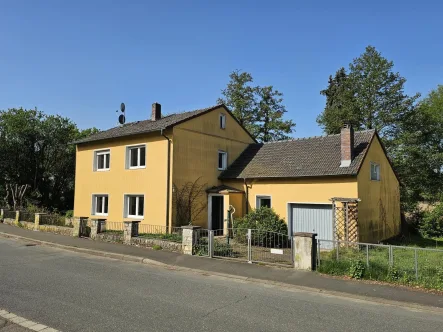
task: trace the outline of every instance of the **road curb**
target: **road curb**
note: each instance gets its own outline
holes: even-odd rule
[[[333,296],[355,301],[374,302],[397,307],[407,308],[411,310],[419,310],[436,312],[443,315],[443,308],[411,302],[406,302],[390,300],[378,297],[357,295],[350,293],[329,290],[325,289],[303,286],[263,279],[253,278],[217,272],[177,266],[178,265],[167,264],[143,257],[112,253],[97,250],[74,247],[25,237],[2,232],[0,232],[1,237],[17,239],[35,243],[50,247],[54,247],[59,249],[101,257],[125,261],[145,264],[182,272],[189,272],[210,277],[215,277],[230,281],[243,282],[248,282],[265,285],[269,287],[282,287],[289,291],[298,292],[307,292],[315,294],[320,294],[328,296]],[[205,259],[205,257],[200,258]]]

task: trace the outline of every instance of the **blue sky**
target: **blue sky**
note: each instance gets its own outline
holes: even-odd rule
[[[443,52],[441,16],[443,5],[440,1],[365,1],[363,5],[356,1],[209,1],[60,1],[44,0],[40,1],[2,0],[0,4],[0,110],[14,107],[37,108],[48,113],[57,113],[71,118],[82,128],[94,126],[103,129],[116,125],[116,109],[122,101],[126,103],[128,122],[149,117],[151,104],[156,101],[162,104],[163,111],[169,113],[194,109],[213,105],[228,81],[228,75],[234,68],[250,72],[258,85],[272,85],[283,93],[289,117],[297,123],[295,137],[318,135],[322,132],[314,120],[324,107],[324,98],[318,92],[327,85],[328,76],[342,66],[346,66],[370,44],[395,63],[395,69],[407,78],[406,92],[412,95],[416,92],[427,93],[443,82]]]

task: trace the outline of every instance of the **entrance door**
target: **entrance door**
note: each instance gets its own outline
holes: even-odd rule
[[[211,229],[214,230],[218,230],[223,229],[223,214],[224,210],[223,205],[223,196],[211,196]]]

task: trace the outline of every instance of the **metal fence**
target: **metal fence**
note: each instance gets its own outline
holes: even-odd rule
[[[64,226],[66,226],[65,217],[61,215],[55,214],[42,214],[41,216],[40,214],[40,219],[39,223],[42,225]]]
[[[24,211],[21,211],[20,214],[20,221],[33,222],[35,222],[35,213],[28,212]]]
[[[8,210],[4,210],[4,214],[3,215],[4,219],[15,219],[16,217],[16,211]]]
[[[106,220],[107,221],[103,221],[100,226],[100,231],[103,232],[123,232],[124,230],[124,223],[122,222],[114,222]]]
[[[158,239],[174,242],[181,243],[182,241],[182,235],[183,231],[181,227],[170,227],[154,225],[144,224],[138,224],[138,236],[140,237]]]
[[[317,266],[319,271],[334,274],[349,274],[350,270],[358,264],[363,264],[365,269],[365,278],[375,280],[386,281],[396,281],[406,283],[417,283],[432,287],[436,285],[443,288],[443,250],[412,247],[364,243],[354,242],[325,240],[320,239],[317,242]],[[333,248],[326,250],[321,248],[325,247]]]
[[[203,253],[211,257],[230,259],[234,259],[244,261],[289,266],[293,266],[292,238],[285,234],[283,234],[253,229],[235,228],[231,228],[226,230],[217,230],[209,231],[203,229],[197,237],[196,252]]]
[[[206,229],[196,229],[198,230],[194,230],[195,241],[193,245],[193,255],[204,256],[210,256],[210,250],[211,246],[209,242],[211,241],[213,237],[210,238],[210,231]]]

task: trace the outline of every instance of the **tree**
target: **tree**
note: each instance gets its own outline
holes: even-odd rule
[[[206,208],[207,204],[206,193],[207,184],[200,184],[199,182],[201,178],[197,178],[194,182],[186,182],[181,186],[173,185],[173,200],[175,207],[176,214],[175,217],[175,226],[192,225]]]
[[[333,79],[330,78],[328,88],[320,92],[327,97],[325,109],[321,115],[317,118],[317,122],[323,127],[326,133],[330,134],[339,133],[343,122],[350,122],[358,129],[377,129],[382,136],[389,135],[393,125],[405,114],[412,111],[414,104],[420,95],[408,96],[404,93],[404,85],[406,81],[398,72],[393,72],[393,62],[386,59],[373,46],[368,46],[363,54],[354,60],[349,66],[349,74],[342,67]]]
[[[230,74],[230,81],[227,86],[222,92],[223,98],[218,98],[217,103],[223,103],[231,109],[234,115],[243,126],[250,132],[253,137],[262,142],[285,139],[294,131],[295,123],[291,120],[284,120],[282,116],[287,112],[283,103],[283,94],[275,89],[271,86],[252,86],[253,78],[249,73],[236,70]]]
[[[287,112],[284,105],[282,105],[282,98],[283,94],[276,90],[274,90],[272,86],[266,86],[264,87],[257,87],[256,89],[259,100],[256,107],[256,119],[254,135],[258,141],[265,142],[287,139],[289,138],[288,134],[292,133],[295,125],[292,120],[283,120],[283,115]]]
[[[234,70],[229,76],[230,80],[226,88],[222,90],[222,94],[224,97],[218,99],[216,103],[223,103],[232,110],[232,112],[239,122],[242,125],[251,132],[255,131],[255,119],[254,108],[256,103],[255,98],[255,87],[251,86],[253,79],[250,73]]]

